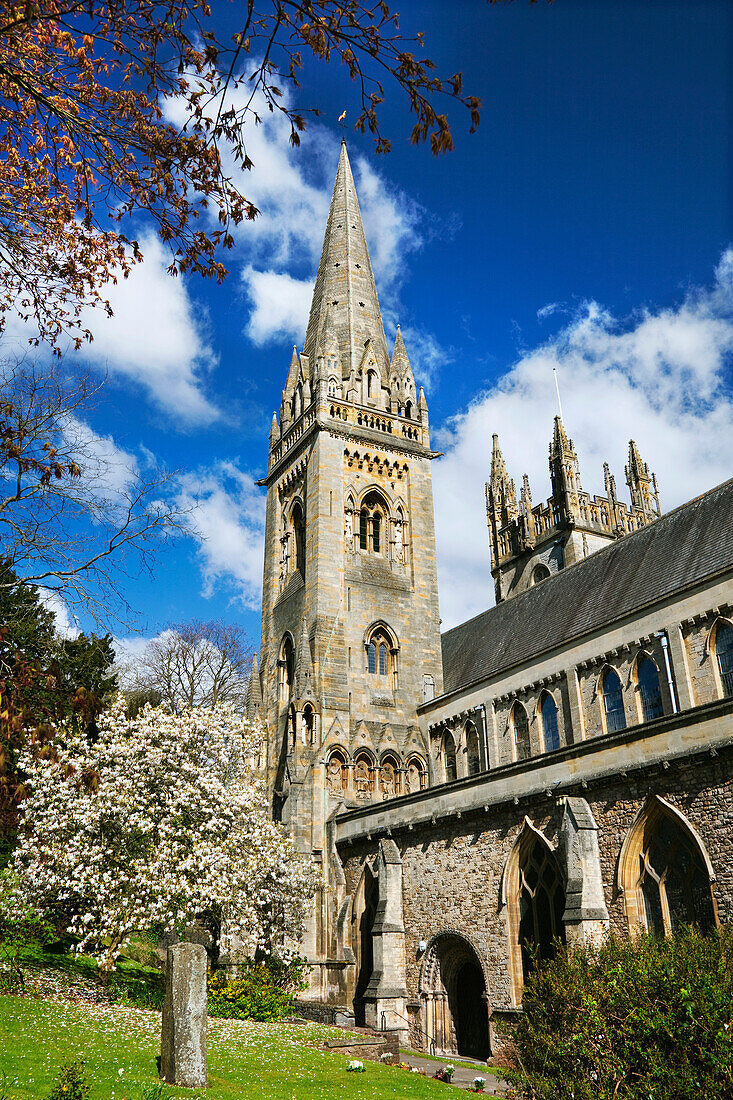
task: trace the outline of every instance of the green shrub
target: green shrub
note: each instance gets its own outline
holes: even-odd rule
[[[295,993],[306,987],[305,976],[308,965],[304,959],[298,958],[293,962],[287,965],[273,958],[265,962],[247,961],[236,977],[229,978],[224,970],[215,971],[209,979],[208,987],[209,991],[208,1006],[210,1015],[228,1018],[251,1019],[261,1021],[271,1021],[279,1019],[292,1013]]]
[[[88,1100],[91,1087],[85,1075],[85,1063],[83,1059],[78,1059],[67,1063],[63,1066],[55,1083],[49,1095],[47,1100]]]
[[[526,982],[523,1014],[504,1029],[509,1041],[509,1070],[505,1073],[522,1097],[542,1100],[733,1100],[733,936],[730,931],[704,936],[695,930],[684,930],[669,939],[657,940],[646,937],[630,942],[610,938],[599,949],[559,949],[554,959],[541,965]]]

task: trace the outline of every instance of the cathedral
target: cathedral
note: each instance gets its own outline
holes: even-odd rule
[[[435,1054],[488,1059],[501,1045],[501,1022],[520,1011],[532,944],[542,958],[558,938],[571,943],[594,943],[607,932],[666,934],[685,921],[710,929],[730,917],[733,889],[733,480],[664,515],[655,478],[632,439],[625,474],[630,503],[623,502],[607,465],[603,497],[583,491],[578,457],[560,417],[555,418],[549,452],[550,497],[534,505],[526,476],[518,495],[495,434],[487,463],[486,510],[496,605],[441,635],[436,565],[428,409],[399,329],[390,354],[346,146],[342,145],[304,344],[294,350],[269,438],[261,641],[248,692],[248,715],[262,719],[267,731],[267,771],[273,814],[322,870],[323,881],[302,946],[313,970],[299,1010],[315,1019],[396,1032],[401,1042]]]

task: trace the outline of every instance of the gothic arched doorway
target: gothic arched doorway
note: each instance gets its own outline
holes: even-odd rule
[[[365,1003],[364,996],[372,976],[374,963],[373,952],[373,927],[378,899],[378,884],[369,867],[366,866],[355,901],[352,924],[352,938],[356,959],[356,982],[354,994],[354,1013],[356,1026],[365,1026]]]
[[[477,953],[468,939],[457,933],[446,933],[436,937],[427,949],[421,970],[420,991],[423,1008],[423,1027],[425,1044],[428,1050],[442,1056],[455,1055],[483,1060],[489,1058],[490,1050],[487,993],[483,969]]]

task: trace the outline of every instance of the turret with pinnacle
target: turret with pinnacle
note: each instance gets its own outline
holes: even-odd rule
[[[491,479],[486,485],[487,513],[491,546],[491,567],[497,602],[523,591],[556,572],[580,560],[613,539],[626,535],[656,519],[661,514],[655,476],[642,460],[635,442],[631,440],[626,477],[631,493],[631,507],[619,501],[614,477],[608,463],[604,464],[605,496],[591,496],[582,489],[577,453],[560,417],[556,416],[549,451],[549,464],[552,494],[548,501],[533,507],[528,477],[524,475],[519,507],[513,481],[508,474],[497,436],[493,436]]]

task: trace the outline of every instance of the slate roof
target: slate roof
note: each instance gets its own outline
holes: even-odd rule
[[[650,525],[620,539],[525,592],[508,599],[441,635],[445,695],[490,677],[681,591],[733,568],[733,478],[719,486],[672,511]]]

